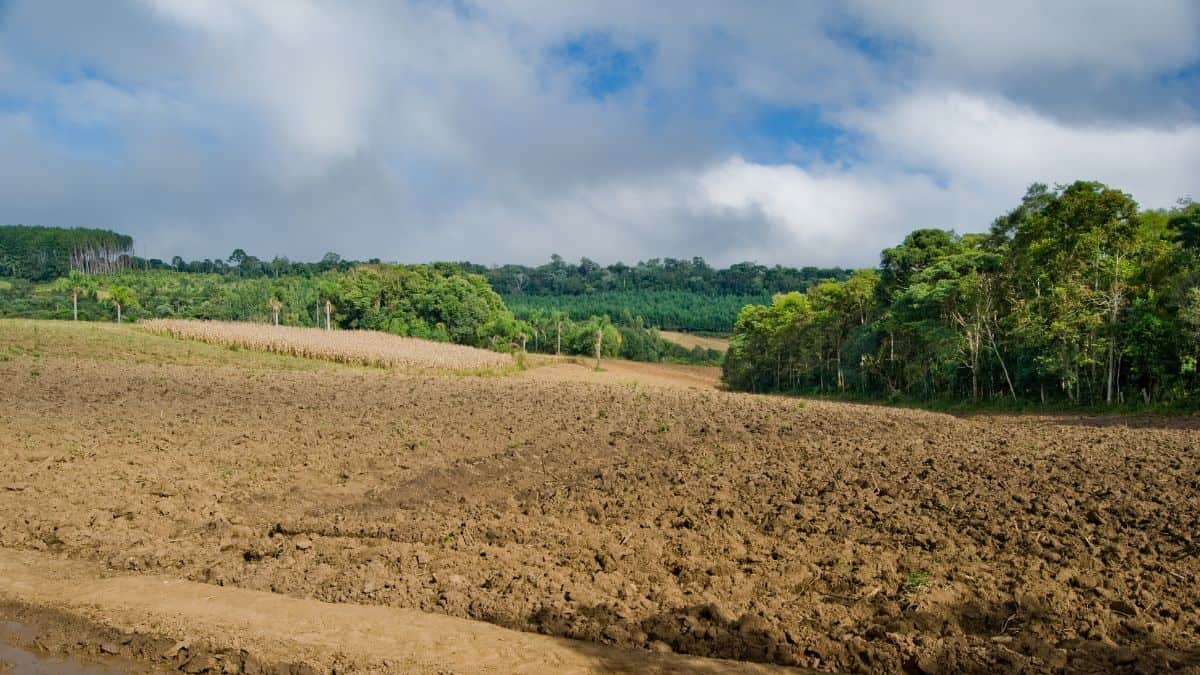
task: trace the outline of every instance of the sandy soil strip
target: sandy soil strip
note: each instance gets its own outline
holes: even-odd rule
[[[557,361],[550,357],[545,359],[546,365],[530,369],[519,376],[534,380],[566,382],[584,382],[629,385],[645,385],[703,390],[714,390],[720,387],[721,369],[717,367],[637,362],[615,359],[607,359],[602,362],[602,371],[593,370],[594,360],[577,357],[571,360],[564,359]]]
[[[96,566],[35,553],[0,549],[0,612],[23,618],[14,606],[45,609],[39,620],[55,615],[59,624],[95,625],[93,649],[135,657],[155,657],[187,672],[379,672],[556,673],[627,672],[650,673],[749,673],[794,672],[784,668],[619,649],[565,639],[508,630],[490,624],[405,609],[326,603],[237,588],[213,586],[151,575],[104,576]]]

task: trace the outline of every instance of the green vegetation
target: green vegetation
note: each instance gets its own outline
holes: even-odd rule
[[[327,300],[332,324],[341,328],[378,330],[394,334],[514,352],[522,348],[549,353],[594,356],[596,331],[603,326],[602,356],[636,360],[719,364],[721,354],[707,350],[687,350],[664,340],[640,319],[622,312],[620,326],[600,315],[575,320],[561,314],[532,311],[526,320],[518,320],[481,275],[463,273],[458,265],[411,265],[358,264],[346,271],[330,270],[313,276],[291,275],[277,277],[181,272],[170,270],[128,271],[105,275],[86,275],[73,271],[49,284],[14,278],[0,287],[0,317],[110,321],[134,321],[145,318],[183,318],[270,323],[295,326],[324,326]]]
[[[0,277],[12,277],[36,281],[48,281],[65,275],[72,269],[89,273],[107,273],[131,268],[133,241],[131,237],[104,230],[76,228],[72,229],[16,225],[0,227]]]
[[[620,317],[626,311],[661,329],[700,332],[728,333],[739,312],[746,304],[768,302],[773,293],[804,290],[824,279],[844,279],[850,271],[842,269],[768,267],[747,262],[735,264],[726,269],[712,268],[702,258],[682,259],[651,259],[632,266],[621,263],[603,266],[584,257],[578,264],[569,264],[557,255],[548,263],[537,267],[514,265],[490,267],[462,263],[463,268],[484,275],[518,317],[525,318],[535,311],[549,312],[558,311],[577,321],[596,316]]]
[[[484,275],[498,292],[507,297],[519,295],[576,295],[612,291],[685,291],[710,295],[733,295],[752,296],[804,289],[822,279],[844,277],[849,270],[839,269],[768,267],[748,262],[738,263],[726,269],[717,269],[709,266],[703,258],[679,259],[653,259],[630,266],[619,262],[605,267],[584,257],[578,264],[569,264],[555,254],[549,263],[535,268],[513,264],[490,268],[462,262],[463,269]]]
[[[712,296],[690,291],[607,291],[578,295],[528,295],[506,296],[506,302],[516,315],[526,319],[537,311],[546,312],[559,311],[576,320],[600,315],[619,316],[625,311],[642,317],[648,323],[665,330],[682,330],[715,333],[727,333],[733,325],[741,309],[748,304],[769,302],[770,295],[749,295]]]
[[[333,323],[342,328],[368,328],[400,335],[506,350],[526,328],[516,320],[482,277],[462,273],[456,266],[419,265],[361,265],[345,272],[332,270],[316,276],[250,277],[159,270],[122,272],[108,275],[69,275],[51,284],[38,284],[22,279],[11,279],[8,289],[0,289],[0,316],[51,319],[115,320],[118,315],[129,321],[152,317],[272,322],[277,311],[281,324],[297,326],[322,326],[325,316],[325,302],[329,301]]]
[[[927,586],[930,580],[931,576],[927,571],[919,570],[914,570],[907,573],[901,585],[902,593],[911,594]]]
[[[1200,205],[1188,201],[1171,211],[1140,211],[1130,196],[1098,183],[1080,182],[1052,189],[1034,184],[1018,208],[996,220],[989,234],[961,236],[942,230],[915,230],[901,245],[884,251],[879,269],[858,271],[844,281],[825,281],[802,293],[778,294],[769,305],[748,306],[739,315],[725,363],[725,380],[731,387],[744,390],[820,393],[930,402],[957,400],[1043,405],[1177,404],[1196,401],[1199,382],[1196,367],[1200,338]]]
[[[526,349],[540,353],[574,355],[594,357],[597,330],[602,332],[601,355],[605,357],[619,357],[636,361],[682,363],[702,365],[720,365],[724,356],[719,351],[699,348],[687,349],[662,338],[656,329],[648,326],[642,317],[633,315],[627,310],[619,312],[617,321],[613,322],[608,315],[592,315],[580,320],[574,319],[565,312],[536,309],[527,312],[523,322],[528,328]]]
[[[315,263],[295,263],[280,257],[267,262],[237,249],[225,260],[186,261],[176,256],[170,263],[132,256],[130,237],[102,231],[30,227],[0,227],[0,238],[8,279],[0,281],[0,317],[97,320],[136,320],[153,317],[262,322],[298,326],[333,326],[379,330],[400,335],[513,351],[529,344],[534,351],[594,356],[596,330],[603,325],[602,355],[636,360],[720,364],[721,354],[710,350],[687,350],[662,339],[650,325],[726,331],[744,303],[763,300],[762,289],[805,282],[819,270],[796,271],[745,264],[717,271],[700,261],[655,260],[629,267],[620,264],[603,268],[585,259],[579,266],[567,265],[558,257],[547,266],[486,268],[466,262],[411,266],[349,261],[331,252]],[[519,286],[536,294],[512,296],[519,312],[514,315],[488,281]],[[760,295],[707,297],[703,294],[712,289],[749,289]],[[557,338],[553,347],[543,339],[552,317]],[[603,290],[617,285],[628,290]]]

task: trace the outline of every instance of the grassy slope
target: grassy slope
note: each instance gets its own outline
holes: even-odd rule
[[[212,367],[232,367],[251,370],[317,370],[370,368],[321,359],[300,357],[171,337],[154,333],[132,324],[14,319],[0,319],[0,362],[21,357],[41,358],[45,357],[74,358],[93,360]],[[515,363],[510,366],[489,369],[389,368],[385,370],[417,374],[434,374],[456,376],[504,376],[521,370],[522,366]]]
[[[352,367],[326,361],[246,350],[236,350],[222,346],[155,335],[128,324],[120,326],[100,323],[5,319],[0,321],[0,360],[19,358],[67,357],[95,360],[215,367],[229,366],[248,369],[287,370],[321,370]]]

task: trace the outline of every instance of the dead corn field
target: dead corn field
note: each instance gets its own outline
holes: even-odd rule
[[[613,645],[803,666],[833,673],[970,673],[1197,672],[1200,662],[1200,434],[1196,420],[1023,417],[959,418],[924,412],[631,384],[580,383],[561,376],[574,366],[549,366],[508,378],[441,378],[342,368],[319,372],[75,359],[63,351],[0,360],[0,546],[96,562],[115,571],[160,574],[326,601],[408,607]],[[226,367],[249,355],[225,352]]]
[[[357,365],[457,371],[477,371],[502,369],[512,365],[512,358],[505,354],[465,346],[397,336],[377,331],[357,330],[325,330],[320,328],[292,327],[250,323],[163,319],[142,320],[139,325],[152,332],[210,343],[271,352],[299,357],[316,358]]]

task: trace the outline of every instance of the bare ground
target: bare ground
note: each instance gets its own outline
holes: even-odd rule
[[[560,364],[508,378],[418,377],[362,368],[289,366],[289,362],[215,349],[190,349],[186,358],[151,336],[58,327],[35,350],[19,329],[0,337],[9,357],[0,362],[0,547],[77,561],[130,576],[151,575],[332,603],[409,608],[617,647],[859,672],[1155,672],[1200,669],[1200,460],[1200,425],[1195,418],[1173,420],[995,416],[967,419],[917,411],[733,394],[702,388],[707,375],[655,370],[643,381],[606,362],[604,373]]]
[[[19,666],[46,666],[44,672],[59,675],[108,675],[121,672],[245,672],[249,673],[386,672],[421,673],[476,672],[529,674],[606,672],[670,674],[732,672],[755,673],[782,672],[782,668],[628,650],[505,629],[486,623],[408,609],[343,603],[334,604],[233,587],[221,587],[153,574],[111,574],[94,565],[33,552],[0,549],[0,610],[19,631],[7,635],[0,624],[0,660],[5,659],[4,637],[27,648]],[[34,658],[41,653],[94,654],[97,664]]]

